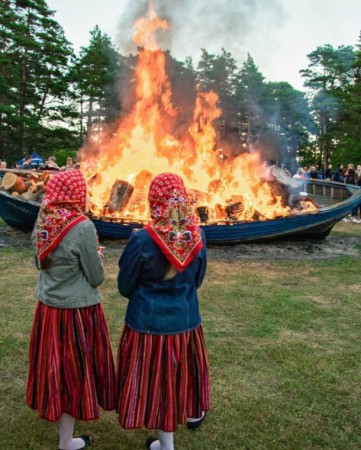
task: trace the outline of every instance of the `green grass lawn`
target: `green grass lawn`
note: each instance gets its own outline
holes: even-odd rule
[[[243,260],[230,263],[210,261],[205,281],[200,291],[200,302],[210,359],[212,380],[212,408],[202,428],[192,433],[182,426],[174,437],[176,450],[283,450],[336,449],[360,450],[361,443],[361,255],[330,260],[285,261]],[[1,356],[0,449],[39,449],[57,449],[57,426],[38,419],[36,413],[25,405],[28,342],[35,302],[34,291],[37,277],[30,250],[2,248],[0,252],[0,300],[1,304],[0,345]],[[77,422],[76,433],[93,435],[93,449],[123,450],[143,449],[145,438],[150,434],[147,430],[125,431],[118,426],[116,414],[103,412],[101,420],[87,423]],[[118,255],[113,252],[105,255],[107,279],[101,288],[115,356],[126,304],[117,292],[116,283]],[[338,223],[332,232],[339,236],[352,236],[361,239],[361,225]]]

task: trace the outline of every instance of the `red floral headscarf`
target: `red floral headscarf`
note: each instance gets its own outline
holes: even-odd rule
[[[162,173],[154,178],[151,183],[148,196],[151,216],[152,221],[145,227],[148,233],[158,246],[167,259],[177,270],[181,272],[185,270],[202,248],[203,244],[200,229],[195,223],[195,219],[189,206],[185,187],[183,181],[178,175],[171,173]]]
[[[47,256],[56,248],[67,233],[77,224],[84,220],[88,220],[84,214],[86,203],[86,182],[80,171],[76,170],[60,172],[50,178],[46,186],[46,190],[41,204],[37,222],[36,237],[36,242],[38,257],[41,262]]]

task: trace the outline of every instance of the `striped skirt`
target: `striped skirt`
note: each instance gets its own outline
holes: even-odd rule
[[[38,301],[35,313],[31,335],[29,354],[29,368],[26,401],[29,407],[38,411],[39,417],[54,422],[58,421],[62,413],[67,413],[80,420],[90,420],[99,418],[100,413],[99,406],[106,410],[115,410],[114,398],[115,390],[115,371],[107,324],[101,304],[77,309],[61,309],[49,307]]]
[[[202,325],[193,331],[172,335],[152,335],[133,331],[125,325],[121,336],[118,352],[118,369],[116,395],[116,408],[119,415],[120,426],[127,429],[136,428],[160,429],[169,432],[175,431],[178,424],[185,424],[188,417],[200,417],[203,411],[210,410],[210,391],[208,358],[204,339]]]

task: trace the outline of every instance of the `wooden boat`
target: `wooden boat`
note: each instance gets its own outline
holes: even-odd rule
[[[348,214],[356,207],[361,204],[361,189],[355,186],[330,181],[308,180],[302,180],[299,187],[307,193],[321,207],[317,212],[292,214],[286,217],[271,220],[240,222],[219,222],[215,224],[202,224],[208,243],[213,244],[234,244],[238,243],[264,241],[284,238],[291,239],[323,239],[328,235],[334,225]],[[39,204],[31,201],[25,201],[18,197],[14,197],[4,191],[0,191],[0,216],[6,223],[15,228],[25,231],[32,231],[39,209]],[[128,238],[133,229],[142,228],[145,222],[128,220],[116,221],[106,217],[100,218],[90,217],[96,227],[100,238],[104,238],[124,240]]]

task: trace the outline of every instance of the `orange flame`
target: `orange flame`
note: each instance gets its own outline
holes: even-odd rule
[[[162,172],[173,172],[183,177],[189,190],[189,194],[194,206],[206,208],[208,221],[220,221],[230,217],[240,220],[264,219],[288,215],[291,209],[284,205],[280,196],[275,196],[269,184],[261,179],[266,176],[266,168],[257,153],[241,155],[231,161],[223,159],[221,150],[216,148],[216,132],[213,125],[214,120],[221,116],[221,110],[217,107],[218,95],[214,92],[198,92],[193,115],[193,121],[189,126],[187,135],[180,138],[172,134],[172,127],[177,119],[178,111],[172,104],[172,95],[170,83],[165,70],[165,54],[158,47],[156,41],[156,32],[160,30],[167,31],[169,26],[165,20],[159,20],[151,3],[147,17],[138,19],[134,26],[134,40],[140,49],[135,75],[136,102],[131,112],[121,120],[115,132],[110,139],[105,132],[98,133],[97,139],[91,137],[88,142],[81,151],[81,168],[87,180],[91,201],[91,211],[96,215],[107,213],[113,216],[138,220],[147,220],[148,214],[146,194],[152,176]],[[119,180],[129,183],[134,189],[124,208],[109,211],[109,199],[112,187]],[[91,147],[97,146],[97,155],[91,155]]]

